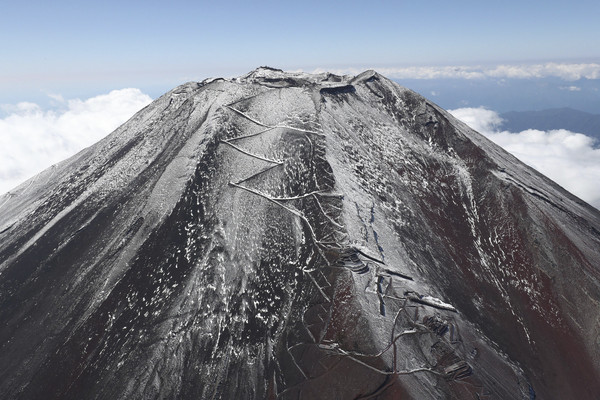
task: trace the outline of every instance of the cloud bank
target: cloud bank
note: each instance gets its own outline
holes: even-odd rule
[[[600,210],[600,148],[595,148],[595,140],[585,135],[561,129],[559,130],[543,131],[531,129],[516,133],[498,130],[502,120],[496,112],[482,108],[462,108],[450,111],[454,116],[493,141],[527,164],[536,169],[593,206]]]
[[[600,64],[596,63],[544,63],[540,64],[505,64],[493,66],[425,66],[372,68],[385,76],[396,79],[483,79],[487,78],[512,79],[546,78],[553,77],[562,79],[566,81],[575,81],[581,79],[600,79]],[[355,75],[371,67],[359,68],[330,69],[329,72],[345,75]],[[320,68],[312,71],[316,73],[326,72],[325,69]]]
[[[14,105],[5,105],[1,106],[6,116],[0,120],[0,194],[5,193],[27,179],[48,167],[74,154],[104,137],[130,118],[133,114],[153,100],[136,88],[116,90],[85,100],[75,99],[65,100],[59,95],[49,95],[58,104],[57,110],[43,110],[38,104],[25,102]]]

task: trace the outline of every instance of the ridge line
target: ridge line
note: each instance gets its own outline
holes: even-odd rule
[[[268,162],[279,165],[283,165],[283,161],[279,160],[274,160],[263,157],[249,152],[233,144],[226,140],[220,140],[220,142],[228,145],[232,147],[238,151],[249,156],[256,158],[263,161]]]

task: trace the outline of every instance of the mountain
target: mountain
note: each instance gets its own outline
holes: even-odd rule
[[[426,99],[370,70],[355,77],[320,74],[289,73],[264,67],[236,79],[213,79],[185,84],[160,97],[103,140],[0,197],[0,392],[9,399],[234,399],[391,399],[490,398],[503,399],[598,398],[600,394],[600,212],[522,163]]]
[[[559,108],[557,109],[551,109],[535,111],[513,111],[501,114],[500,117],[504,120],[499,128],[513,132],[520,132],[529,129],[534,129],[547,131],[550,130],[565,129],[573,132],[582,133],[600,140],[600,115],[589,113],[568,108]]]

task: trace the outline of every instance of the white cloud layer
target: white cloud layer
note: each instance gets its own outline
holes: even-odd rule
[[[561,90],[565,90],[573,92],[577,92],[581,91],[581,88],[577,86],[569,86],[567,87],[560,87]]]
[[[600,64],[596,63],[545,63],[541,64],[521,64],[511,65],[507,64],[492,66],[421,66],[382,68],[372,68],[384,75],[396,79],[442,79],[446,78],[467,79],[502,78],[514,78],[519,79],[556,77],[568,81],[575,81],[583,78],[590,79],[600,79]],[[358,68],[330,69],[329,72],[345,75],[355,75],[371,67]],[[319,68],[312,72],[326,72],[326,70]]]
[[[8,115],[0,120],[0,194],[10,190],[25,180],[52,165],[74,154],[104,137],[130,118],[133,114],[153,100],[138,89],[130,88],[112,91],[86,100],[74,99],[65,101],[60,95],[50,95],[51,98],[60,103],[59,110],[43,110],[38,104],[25,102],[14,105],[3,105],[2,109]]]
[[[594,148],[594,139],[585,135],[564,130],[543,131],[531,129],[516,133],[505,131],[500,131],[498,127],[502,121],[496,112],[482,108],[463,108],[450,111],[454,116],[507,150],[522,161],[533,167],[588,203],[600,209],[600,153],[600,148]]]

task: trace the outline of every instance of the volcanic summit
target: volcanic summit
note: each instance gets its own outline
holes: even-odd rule
[[[0,197],[0,391],[6,399],[556,399],[600,398],[600,212],[525,165],[423,97],[370,70],[357,76],[293,73],[263,67],[238,78],[185,83],[159,98],[101,141]]]

